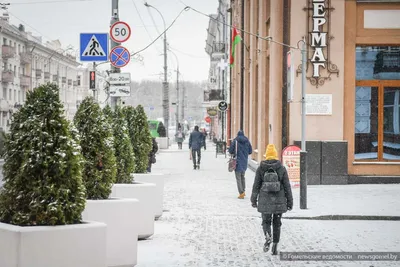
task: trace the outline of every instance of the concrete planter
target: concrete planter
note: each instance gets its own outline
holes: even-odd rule
[[[96,200],[87,200],[85,209],[82,215],[85,220],[96,221],[104,223],[107,225],[107,251],[106,255],[108,267],[127,266],[133,266],[137,264],[137,247],[138,231],[137,224],[139,208],[139,201],[136,199],[116,199]]]
[[[134,222],[138,224],[138,239],[144,239],[149,237],[154,234],[154,220],[156,212],[157,205],[156,204],[156,185],[151,183],[143,183],[135,182],[132,184],[114,184],[112,190],[111,197],[122,198],[134,198],[139,200],[139,205],[137,217]]]
[[[166,175],[159,173],[134,173],[130,175],[132,175],[135,181],[135,182],[139,182],[150,183],[156,184],[156,193],[154,197],[154,200],[156,204],[155,213],[155,217],[156,219],[162,216],[163,210],[163,206],[164,184],[164,180]]]
[[[104,223],[92,222],[85,222],[81,224],[56,226],[33,226],[23,227],[2,223],[0,223],[0,266],[9,267],[77,267],[106,267],[106,243],[107,227]]]
[[[157,137],[156,140],[158,144],[158,148],[161,149],[168,149],[169,147],[169,141],[167,137]]]

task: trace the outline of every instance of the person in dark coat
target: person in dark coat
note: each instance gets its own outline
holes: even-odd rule
[[[281,220],[282,214],[293,209],[293,199],[287,171],[278,159],[277,150],[273,144],[269,144],[267,148],[265,156],[266,160],[262,161],[256,172],[251,199],[252,207],[257,208],[262,215],[262,225],[266,241],[264,245],[264,251],[267,252],[272,241],[273,242],[272,251],[272,255],[277,255],[277,247],[280,240],[281,226],[282,225]],[[265,176],[266,172],[273,172],[277,174],[279,181],[278,183],[280,190],[275,192],[271,192],[263,185],[266,180]],[[273,237],[271,241],[271,223],[273,226]]]
[[[203,144],[204,150],[206,150],[206,146],[207,134],[206,129],[203,129]]]
[[[199,127],[195,125],[194,130],[190,135],[189,140],[189,149],[191,149],[192,157],[194,168],[195,169],[200,169],[201,153],[201,147],[203,146],[204,136],[200,131],[199,133]],[[196,158],[196,154],[197,156],[197,161]]]
[[[239,194],[238,199],[244,199],[246,186],[245,181],[245,173],[247,169],[248,163],[248,158],[252,153],[252,146],[250,142],[241,129],[237,135],[237,136],[232,142],[229,148],[229,153],[235,157],[237,162],[235,173]],[[237,155],[236,152],[236,147],[237,149]]]
[[[152,138],[152,150],[150,151],[149,156],[148,167],[147,172],[151,173],[152,164],[155,163],[156,158],[156,154],[158,151],[158,145],[155,138]]]

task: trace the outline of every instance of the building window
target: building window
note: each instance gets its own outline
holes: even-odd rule
[[[17,74],[17,69],[15,65],[14,68],[14,78]]]
[[[3,38],[3,45],[7,45],[7,39],[5,38]]]
[[[365,47],[357,47],[356,52],[356,86],[355,96],[356,100],[355,105],[355,160],[382,161],[400,161],[400,47],[387,47],[367,46]]]
[[[9,100],[12,100],[12,89],[9,89]]]

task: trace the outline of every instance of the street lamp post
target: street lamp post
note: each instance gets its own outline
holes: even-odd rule
[[[179,119],[179,109],[181,105],[180,102],[180,96],[179,79],[179,73],[180,75],[179,68],[179,61],[177,56],[173,51],[169,50],[175,57],[176,58],[177,66],[177,71],[176,69],[177,75],[177,79],[176,84],[177,82],[176,89],[176,124],[176,131],[178,131]]]
[[[165,20],[162,14],[158,9],[151,5],[146,2],[144,4],[146,7],[155,9],[160,15],[163,21],[164,25],[164,71],[163,92],[163,113],[164,123],[166,127],[167,131],[167,137],[169,137],[169,103],[169,86],[167,78],[167,73],[168,69],[167,62],[167,42],[166,29],[166,25]]]

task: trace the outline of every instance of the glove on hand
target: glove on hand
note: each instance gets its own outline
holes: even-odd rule
[[[288,211],[291,211],[292,209],[291,205],[290,207],[289,205],[287,208]]]
[[[257,208],[257,203],[252,203],[252,207],[255,208]]]

